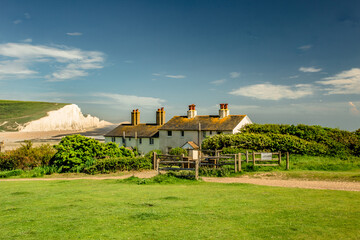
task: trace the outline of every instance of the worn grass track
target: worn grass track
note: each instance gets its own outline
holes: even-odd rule
[[[8,182],[0,182],[0,239],[271,239],[355,239],[359,236],[360,192],[354,192],[282,188],[239,184],[195,183],[187,181],[179,181],[173,184],[136,184],[131,181],[115,180],[83,180],[65,181]]]

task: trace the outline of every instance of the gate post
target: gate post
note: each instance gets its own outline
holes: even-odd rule
[[[153,169],[156,170],[157,168],[156,163],[157,165],[157,154],[154,150],[153,155]]]
[[[199,178],[199,160],[196,160],[195,165],[195,179],[198,180]]]
[[[242,171],[241,160],[242,160],[241,157],[241,153],[238,153],[238,171],[241,172]]]

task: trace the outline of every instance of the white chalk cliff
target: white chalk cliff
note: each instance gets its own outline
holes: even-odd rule
[[[62,130],[85,130],[94,128],[104,127],[112,123],[104,121],[90,115],[84,116],[82,113],[80,108],[74,104],[70,104],[72,105],[67,105],[62,108],[58,110],[48,112],[47,116],[37,120],[27,123],[23,126],[19,127],[19,130],[22,132],[47,131]]]

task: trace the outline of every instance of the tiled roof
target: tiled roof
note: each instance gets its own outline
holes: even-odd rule
[[[175,116],[160,128],[159,130],[199,130],[199,122],[201,125],[201,130],[205,130],[207,131],[211,130],[216,131],[232,131],[247,115],[230,115],[227,117],[220,119],[219,115],[207,115],[203,116],[197,116],[194,118],[188,119],[187,116]]]
[[[192,141],[189,141],[185,143],[182,147],[183,147],[187,144],[188,144],[194,149],[199,149],[199,147],[196,143]]]
[[[148,137],[146,138],[153,137],[157,137],[158,133],[158,129],[162,126],[154,124],[140,124],[136,125],[126,124],[122,124],[117,127],[105,135],[105,137],[122,137],[125,131],[125,137],[135,137],[135,133],[137,133],[137,137],[141,138]]]

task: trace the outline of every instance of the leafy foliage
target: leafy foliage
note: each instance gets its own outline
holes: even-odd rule
[[[20,146],[20,148],[0,154],[0,170],[24,169],[31,169],[37,167],[44,166],[48,165],[51,159],[57,151],[53,147],[48,144],[45,144],[37,147],[33,147],[32,141],[25,141],[25,144]]]
[[[94,139],[86,137],[79,135],[71,135],[63,138],[59,144],[54,146],[57,151],[52,160],[51,159],[51,164],[58,167],[60,172],[75,171],[79,171],[85,167],[93,165],[96,159],[101,159],[107,157],[134,157],[134,153],[130,150],[123,147],[119,147],[114,143],[111,142],[106,144],[100,142]]]
[[[295,125],[259,124],[252,124],[244,127],[242,133],[231,135],[216,135],[210,138],[205,139],[202,146],[205,149],[221,149],[225,148],[229,152],[229,147],[234,147],[240,149],[247,149],[257,151],[270,151],[272,152],[281,151],[304,155],[304,154],[317,156],[322,155],[335,155],[343,157],[354,155],[360,156],[360,138],[358,137],[358,133],[354,133],[337,129],[327,128],[319,126]]]
[[[171,155],[180,155],[184,154],[184,156],[187,156],[188,154],[187,150],[180,147],[175,147],[177,148],[172,148],[169,153]]]
[[[98,160],[92,165],[87,167],[83,170],[84,172],[89,174],[102,173],[106,173],[120,171],[127,171],[134,170],[147,169],[151,169],[152,167],[152,162],[151,158],[139,157],[121,157],[119,158],[107,158]]]

